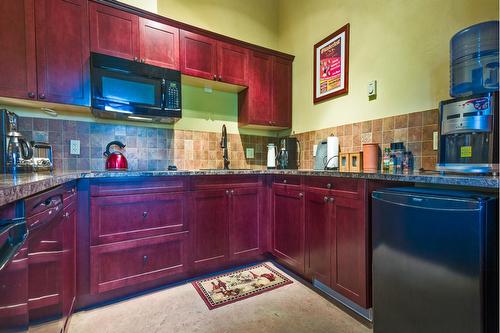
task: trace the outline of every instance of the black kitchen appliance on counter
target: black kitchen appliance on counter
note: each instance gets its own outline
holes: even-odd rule
[[[441,333],[445,332],[462,333],[498,333],[498,214],[498,198],[494,195],[460,191],[418,188],[397,188],[374,191],[372,195],[373,299],[373,311],[374,333]]]
[[[298,169],[300,165],[300,145],[298,139],[293,137],[280,138],[280,144],[277,157],[277,165],[278,169]]]
[[[446,100],[440,103],[440,131],[439,162],[436,169],[440,171],[448,171],[482,173],[498,172],[499,155],[498,138],[498,92]]]
[[[98,117],[138,121],[154,121],[168,123],[174,122],[182,117],[181,87],[181,75],[179,71],[155,66],[144,63],[96,53],[91,53],[91,105],[93,114]]]

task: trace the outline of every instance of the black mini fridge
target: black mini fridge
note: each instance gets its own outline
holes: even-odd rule
[[[397,188],[376,191],[372,193],[373,301],[373,315],[374,333],[493,333],[498,332],[498,217],[497,213],[498,199],[491,195],[449,190],[414,188]]]

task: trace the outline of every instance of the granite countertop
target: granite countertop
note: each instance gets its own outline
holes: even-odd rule
[[[410,174],[399,174],[378,172],[374,173],[362,173],[313,170],[249,170],[190,170],[168,171],[81,171],[23,174],[12,175],[6,174],[0,175],[0,206],[29,196],[53,187],[76,179],[87,178],[130,177],[159,176],[182,176],[205,175],[239,175],[252,174],[275,175],[284,174],[288,175],[341,177],[376,180],[398,181],[424,184],[461,186],[478,189],[498,189],[500,184],[498,176],[463,175],[431,173],[427,172],[414,172]]]

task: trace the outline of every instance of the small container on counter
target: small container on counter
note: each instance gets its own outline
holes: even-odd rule
[[[379,164],[379,147],[378,143],[369,143],[367,144],[363,144],[363,171],[366,172],[375,172],[378,170]]]
[[[384,148],[383,159],[382,165],[382,169],[384,172],[388,172],[390,168],[391,162],[391,152],[390,148]]]
[[[399,173],[401,173],[403,168],[403,159],[405,150],[404,147],[404,143],[402,142],[394,142],[396,143],[391,143],[391,152],[394,156],[393,161],[394,172]]]

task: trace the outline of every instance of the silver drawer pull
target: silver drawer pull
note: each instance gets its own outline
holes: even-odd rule
[[[148,216],[148,212],[146,211],[144,211],[143,214],[143,218],[146,218]]]
[[[149,256],[145,255],[143,257],[143,263],[146,263],[148,261],[148,257]]]

